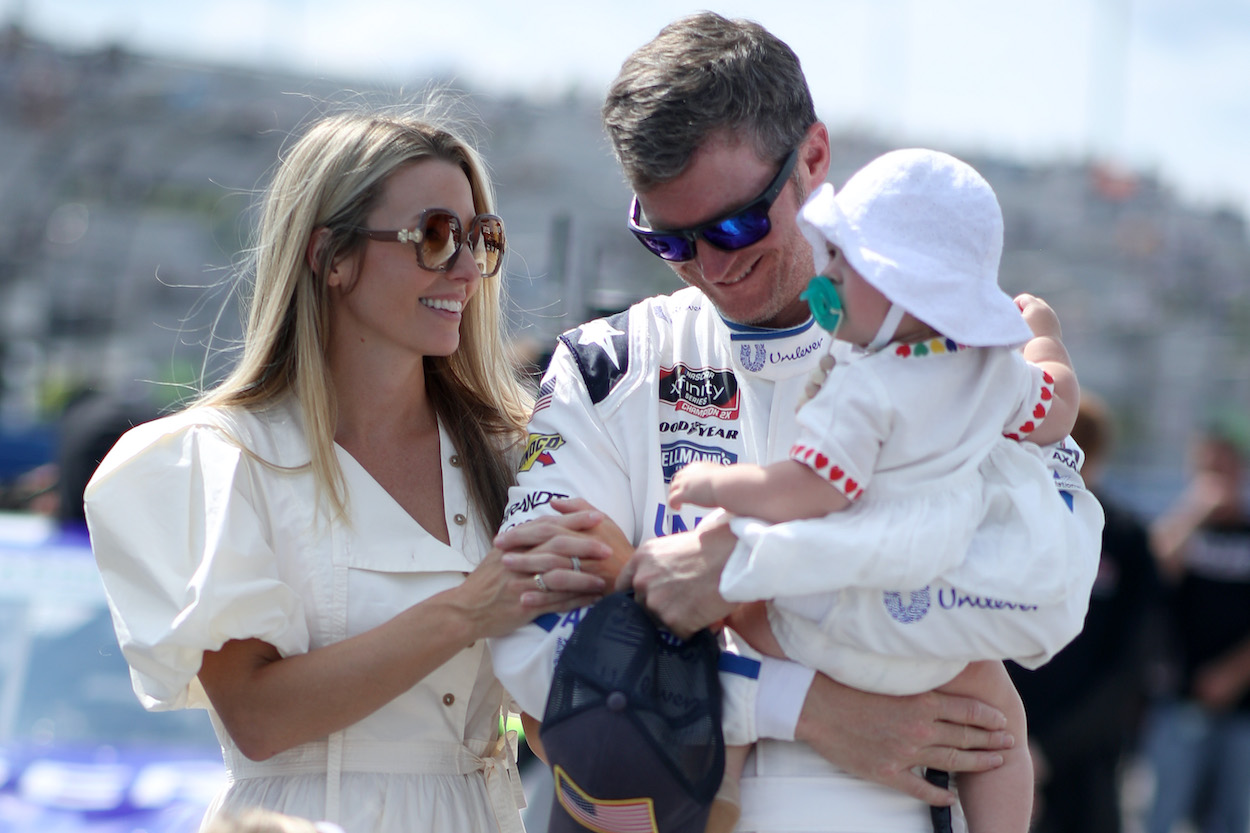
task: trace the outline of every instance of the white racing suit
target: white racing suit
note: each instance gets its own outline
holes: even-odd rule
[[[693,529],[707,510],[670,511],[666,498],[673,473],[692,459],[764,464],[785,458],[797,431],[795,412],[804,384],[828,347],[829,335],[811,321],[790,330],[768,330],[726,323],[699,291],[690,288],[639,302],[626,311],[562,334],[541,388],[529,430],[529,441],[503,523],[505,528],[555,511],[547,505],[554,497],[580,496],[612,519],[636,545],[653,537]],[[903,586],[861,592],[861,603],[846,604],[847,616],[832,616],[838,639],[866,651],[960,664],[975,660],[1012,658],[1031,668],[1046,662],[1081,630],[1099,557],[1103,511],[1079,477],[1080,451],[1069,442],[1047,450],[1056,483],[1070,509],[1033,551],[1001,554],[976,546],[952,559],[941,553],[942,541],[925,541],[937,564],[957,564],[939,575],[909,575]],[[733,640],[721,663],[726,743],[757,743],[743,777],[741,831],[930,831],[927,806],[903,794],[841,772],[792,736],[811,673],[786,661],[763,658]],[[581,611],[543,616],[509,636],[491,640],[496,673],[524,711],[541,717],[558,652],[580,620]],[[739,543],[733,559],[765,564],[770,553],[819,546],[820,520],[764,527],[755,523]],[[910,541],[911,530],[898,530],[898,540],[882,540],[879,552],[864,552],[846,572],[871,587],[876,562]],[[1007,557],[1019,562],[1028,580],[1008,594],[1000,570],[978,570],[978,562]],[[881,575],[898,576],[897,568],[883,565]]]

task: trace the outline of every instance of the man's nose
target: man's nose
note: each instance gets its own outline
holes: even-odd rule
[[[697,245],[696,256],[695,260],[704,280],[713,283],[719,283],[737,276],[733,273],[739,266],[739,260],[735,252],[731,252],[720,249],[701,239]]]

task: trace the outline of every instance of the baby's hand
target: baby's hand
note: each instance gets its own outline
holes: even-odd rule
[[[670,508],[677,511],[685,502],[708,507],[716,506],[714,494],[714,483],[717,476],[723,469],[722,465],[706,461],[696,461],[688,464],[675,474],[671,483],[668,503]]]
[[[1036,337],[1050,337],[1061,341],[1061,329],[1058,317],[1052,308],[1043,300],[1030,294],[1024,293],[1016,296],[1014,300],[1023,317]]]

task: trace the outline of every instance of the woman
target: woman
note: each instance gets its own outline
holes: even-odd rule
[[[586,604],[605,584],[590,574],[556,569],[542,582],[504,570],[488,541],[501,519],[530,405],[502,351],[500,266],[506,242],[483,164],[474,150],[447,130],[409,115],[356,113],[330,117],[316,124],[288,151],[266,193],[251,262],[255,283],[241,359],[227,379],[187,410],[129,431],[104,460],[85,494],[92,541],[137,694],[147,709],[208,708],[231,780],[208,816],[255,806],[339,824],[348,831],[520,830],[517,772],[498,725],[506,696],[493,674],[484,638],[510,631],[540,614]],[[577,537],[567,554],[601,558],[605,545]]]

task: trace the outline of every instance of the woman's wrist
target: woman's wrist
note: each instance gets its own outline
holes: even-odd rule
[[[441,632],[448,641],[459,650],[470,647],[479,640],[491,636],[489,624],[492,620],[488,610],[468,600],[466,592],[467,582],[437,594],[409,608],[408,612],[415,616],[419,632],[428,634],[429,621],[427,615],[437,622],[436,633]]]

